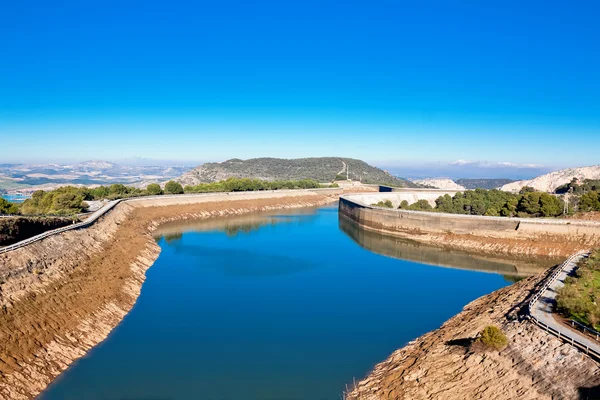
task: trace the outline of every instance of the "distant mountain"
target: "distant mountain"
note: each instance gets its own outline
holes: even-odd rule
[[[581,180],[588,179],[600,179],[600,165],[593,166],[574,168],[569,168],[553,172],[528,180],[524,180],[518,181],[504,185],[501,189],[507,191],[518,192],[523,186],[529,186],[534,188],[539,191],[552,192],[558,187],[570,182],[573,178],[577,178]]]
[[[438,188],[436,189],[458,190],[464,190],[465,188],[454,181],[450,179],[446,178],[429,178],[427,179],[413,180],[413,183],[427,187]]]
[[[484,189],[494,189],[498,188],[515,181],[510,179],[472,179],[462,178],[455,181],[455,182],[460,185],[465,187],[467,189],[475,189],[479,188]]]
[[[176,178],[191,168],[186,166],[157,166],[121,165],[106,161],[94,160],[71,165],[47,164],[36,165],[32,164],[0,164],[0,189],[19,190],[50,189],[60,186],[69,185],[83,185],[88,186],[118,183],[130,185],[135,185],[141,182],[161,182]]]
[[[205,163],[182,175],[178,180],[184,185],[194,185],[223,180],[230,177],[247,178],[255,178],[265,180],[287,180],[312,179],[321,182],[330,182],[338,178],[345,179],[347,172],[350,179],[368,184],[382,184],[400,187],[416,187],[416,185],[404,179],[398,178],[385,171],[357,159],[333,157],[283,159],[275,158],[258,158],[245,160],[237,159],[231,159],[223,162]]]

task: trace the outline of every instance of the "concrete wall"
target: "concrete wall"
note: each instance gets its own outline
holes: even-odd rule
[[[435,206],[435,201],[437,198],[446,194],[453,196],[457,193],[464,191],[460,190],[427,189],[412,188],[391,188],[383,186],[380,186],[380,193],[373,193],[368,196],[362,197],[356,200],[368,205],[383,201],[390,200],[396,209],[404,199],[410,204],[422,199],[426,200],[433,206]]]
[[[340,213],[355,221],[365,227],[385,232],[421,233],[448,233],[477,235],[491,237],[514,238],[538,238],[543,234],[560,235],[565,235],[567,240],[584,240],[588,243],[592,237],[600,238],[600,222],[562,219],[540,219],[493,217],[447,214],[443,213],[413,211],[376,207],[369,205],[380,201],[390,200],[395,207],[405,198],[410,203],[423,198],[429,200],[440,195],[457,191],[408,190],[402,193],[397,192],[341,196],[339,202]]]

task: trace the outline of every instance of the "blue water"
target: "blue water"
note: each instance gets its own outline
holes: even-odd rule
[[[4,195],[0,195],[0,197],[1,197],[10,202],[19,203],[24,201],[30,197],[28,196],[18,195],[14,195],[2,194]]]
[[[509,284],[502,275],[438,267],[378,255],[362,248],[338,228],[337,208],[320,208],[309,213],[256,217],[244,222],[224,221],[222,226],[196,227],[182,226],[183,234],[170,233],[158,240],[163,252],[150,269],[135,307],[105,341],[69,368],[40,398],[46,399],[325,399],[338,400],[346,384],[366,375],[375,364],[385,359],[391,352],[424,333],[436,328],[474,299]]]

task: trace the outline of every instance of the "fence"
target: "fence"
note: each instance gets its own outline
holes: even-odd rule
[[[578,252],[570,257],[558,267],[546,281],[539,292],[529,301],[528,308],[529,314],[532,321],[547,332],[552,334],[567,343],[569,343],[583,351],[597,360],[600,361],[600,352],[599,352],[578,340],[574,338],[574,335],[570,335],[559,331],[536,318],[533,311],[535,304],[549,287],[572,261],[576,258],[586,254],[586,252]]]

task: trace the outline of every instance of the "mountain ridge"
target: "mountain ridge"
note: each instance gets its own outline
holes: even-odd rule
[[[547,192],[553,192],[560,186],[570,182],[573,178],[577,178],[581,180],[588,179],[600,179],[600,164],[598,165],[563,169],[545,174],[532,179],[513,182],[502,186],[500,190],[512,192],[518,192],[523,186],[530,186],[537,190]]]
[[[367,184],[380,184],[404,187],[417,187],[412,182],[392,175],[388,172],[373,166],[361,160],[342,157],[321,157],[289,159],[264,157],[243,160],[235,158],[220,162],[205,163],[183,174],[178,180],[182,185],[194,185],[219,181],[232,177],[241,178],[249,178],[265,180],[288,180],[311,179],[321,182],[330,182],[337,179],[345,179],[347,174],[347,178]]]

